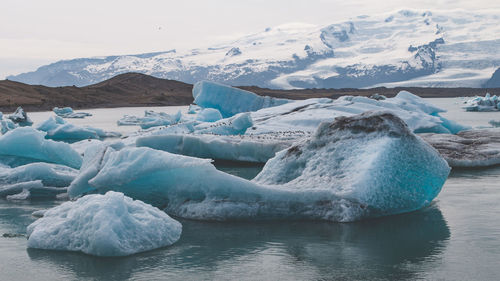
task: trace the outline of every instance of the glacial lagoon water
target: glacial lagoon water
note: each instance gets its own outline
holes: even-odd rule
[[[500,276],[500,219],[500,166],[486,169],[454,169],[437,199],[428,208],[412,213],[353,223],[330,223],[297,221],[221,223],[180,220],[183,225],[182,238],[172,246],[123,258],[98,258],[76,253],[26,249],[26,226],[35,220],[31,215],[33,211],[49,208],[62,202],[56,201],[11,202],[0,199],[0,280],[207,280],[211,279],[220,280],[498,280]],[[459,99],[429,99],[435,104],[448,110],[443,116],[470,126],[487,126],[490,119],[500,120],[500,112],[486,113],[465,113],[460,108]],[[87,119],[71,121],[80,125],[89,125],[124,133],[137,129],[133,127],[117,127],[114,122],[124,114],[143,114],[143,108],[85,110],[95,115]],[[250,165],[235,166],[233,162],[216,162],[217,167],[223,171],[252,179],[262,167]],[[31,117],[36,123],[45,120],[51,113],[31,113]],[[187,107],[155,108],[172,114]]]

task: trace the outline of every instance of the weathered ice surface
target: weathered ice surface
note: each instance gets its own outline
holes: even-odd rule
[[[77,126],[66,121],[62,117],[58,116],[54,116],[37,126],[37,130],[43,131],[47,133],[45,138],[51,139],[71,142],[89,139],[102,139],[108,137],[118,137],[121,135],[118,133],[110,132],[106,132],[101,129],[87,126],[83,127]]]
[[[437,149],[441,155],[445,158],[449,165],[453,167],[482,167],[500,164],[500,128],[492,129],[477,129],[462,131],[455,135],[447,134],[421,134],[420,136],[427,142]]]
[[[45,139],[46,133],[41,131],[36,130],[30,127],[20,127],[8,132],[0,137],[0,163],[4,163],[10,166],[17,166],[29,163],[38,162],[42,162],[59,164],[75,168],[79,168],[82,162],[82,157],[75,151],[68,144],[51,140]]]
[[[27,231],[28,237],[28,247],[42,249],[76,251],[98,256],[125,256],[170,245],[176,242],[180,237],[182,230],[182,225],[162,211],[152,206],[125,196],[121,193],[109,192],[104,195],[89,195],[72,202],[66,202],[43,213],[43,217],[28,226]]]
[[[68,189],[69,197],[76,197],[89,193],[113,190],[162,208],[170,214],[187,218],[209,220],[274,219],[304,219],[338,221],[351,221],[367,218],[413,211],[429,204],[438,194],[451,169],[437,151],[414,135],[401,119],[389,112],[369,112],[360,115],[337,118],[334,122],[323,123],[311,137],[297,143],[290,148],[281,151],[269,161],[255,180],[250,181],[218,171],[208,160],[178,155],[142,147],[125,147],[117,150],[104,144],[89,147],[85,153],[84,160],[80,173]]]
[[[18,107],[14,113],[8,116],[9,119],[20,126],[31,126],[33,123],[26,113],[22,108],[23,107]]]
[[[200,81],[194,85],[193,92],[194,102],[203,108],[213,108],[219,110],[224,118],[230,117],[238,113],[254,111],[264,108],[271,107],[287,103],[290,100],[283,99],[279,99],[266,96],[259,96],[254,93],[236,88],[213,82],[205,81]]]

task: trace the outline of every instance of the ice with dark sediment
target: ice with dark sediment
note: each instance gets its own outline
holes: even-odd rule
[[[101,129],[88,126],[80,127],[65,121],[62,117],[58,116],[52,116],[47,120],[37,126],[37,130],[43,131],[47,133],[46,138],[57,140],[68,141],[78,141],[88,139],[101,139],[109,137],[118,137],[121,135],[119,133],[111,132],[107,132]]]
[[[280,152],[268,162],[255,180],[249,181],[219,171],[207,160],[178,155],[142,147],[126,147],[116,150],[104,144],[88,148],[80,172],[68,189],[69,197],[77,197],[87,193],[98,192],[102,193],[112,190],[122,192],[131,197],[162,208],[168,213],[179,217],[208,220],[277,219],[306,219],[336,221],[351,221],[367,218],[413,211],[429,204],[438,194],[448,175],[450,168],[437,151],[414,135],[402,120],[390,112],[370,112],[350,117],[341,117],[332,122],[322,123],[313,135]]]
[[[452,167],[482,167],[496,165],[500,164],[500,128],[494,128],[490,129],[473,129],[460,132],[455,135],[449,134],[421,134],[420,136],[427,142],[436,148]]]
[[[9,119],[16,124],[17,124],[22,127],[27,126],[31,126],[33,123],[26,113],[23,109],[22,107],[18,107],[15,112],[7,117]]]
[[[58,116],[64,118],[83,118],[87,117],[92,116],[92,114],[84,112],[74,112],[72,108],[70,107],[62,107],[64,108],[55,107],[54,109],[53,107],[53,112]]]
[[[182,231],[182,225],[162,211],[152,206],[125,196],[121,193],[109,192],[104,195],[89,195],[72,202],[67,202],[48,210],[44,210],[43,216],[27,227],[28,241],[28,247],[49,250],[56,250],[75,251],[97,256],[125,256],[171,245],[179,239]]]

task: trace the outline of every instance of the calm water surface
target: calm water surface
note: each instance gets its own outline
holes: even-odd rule
[[[500,166],[487,169],[454,170],[436,200],[429,207],[413,213],[354,223],[293,222],[225,223],[215,223],[181,220],[183,231],[181,239],[172,246],[123,258],[97,258],[77,253],[36,250],[26,250],[26,237],[0,238],[0,280],[124,280],[205,280],[209,279],[226,280],[446,280],[500,280]],[[30,215],[33,211],[52,207],[61,203],[57,201],[34,201],[17,203],[0,200],[0,234],[25,234],[27,225],[36,219]],[[463,113],[455,103],[456,99],[431,99],[434,103],[449,110],[445,116],[471,126],[486,126],[489,119],[500,119],[500,113]],[[218,169],[247,178],[253,178],[262,167],[247,165],[235,167],[233,163],[217,162]],[[113,122],[131,110],[115,112]],[[91,125],[107,129],[113,126],[109,123],[103,126]],[[143,109],[138,109],[137,114],[142,114]],[[88,110],[93,113],[100,110]],[[100,114],[93,117],[99,119]]]

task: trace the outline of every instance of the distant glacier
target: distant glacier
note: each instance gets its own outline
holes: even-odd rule
[[[8,79],[25,83],[52,86],[83,86],[100,82],[122,73],[137,72],[151,75],[160,78],[173,79],[193,84],[200,80],[208,80],[233,85],[254,85],[262,87],[283,89],[300,88],[357,88],[383,86],[464,87],[479,87],[495,85],[489,80],[500,65],[500,14],[459,10],[447,11],[432,11],[402,10],[394,13],[355,17],[349,21],[323,26],[304,24],[288,24],[266,29],[261,32],[242,37],[237,40],[203,49],[175,50],[154,53],[65,60],[40,67],[35,71],[7,77]]]

